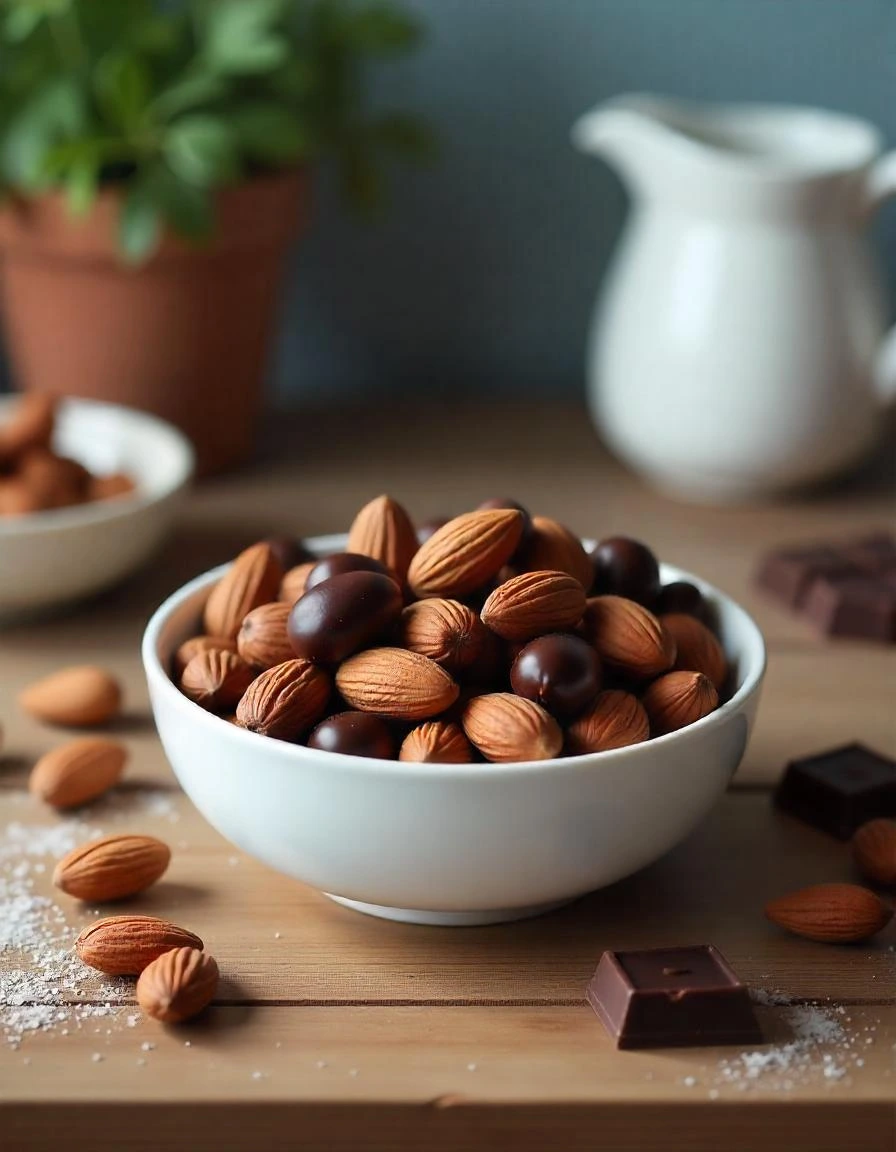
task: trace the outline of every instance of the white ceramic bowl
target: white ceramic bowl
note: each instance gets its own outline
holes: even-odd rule
[[[137,482],[135,492],[119,498],[13,518],[0,517],[0,618],[9,620],[28,612],[86,596],[114,583],[140,566],[155,550],[171,526],[180,500],[193,473],[194,457],[190,443],[178,430],[153,416],[129,408],[79,399],[66,399],[60,403],[53,447],[99,473],[126,472]],[[0,398],[0,422],[15,403],[14,397]]]
[[[326,753],[252,734],[206,712],[181,694],[166,673],[177,645],[198,631],[202,605],[226,566],[198,577],[166,600],[150,620],[143,639],[143,656],[156,723],[167,755],[185,791],[212,825],[248,854],[360,911],[408,922],[451,925],[492,923],[538,914],[615,881],[651,863],[688,835],[724,792],[743,755],[756,712],[766,661],[762,635],[744,610],[700,579],[664,564],[663,580],[693,580],[718,610],[722,641],[737,670],[737,691],[719,710],[684,730],[624,749],[572,758],[510,764],[420,765]],[[344,548],[345,536],[309,542],[319,555]]]

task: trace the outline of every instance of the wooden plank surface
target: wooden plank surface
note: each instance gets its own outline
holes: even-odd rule
[[[224,978],[216,1008],[187,1030],[165,1030],[137,1017],[131,984],[82,979],[56,996],[65,1024],[24,1033],[18,1046],[0,1041],[0,1125],[12,1149],[55,1148],[64,1140],[103,1150],[310,1148],[344,1149],[557,1148],[882,1150],[896,1149],[896,927],[871,944],[839,950],[790,938],[766,923],[760,909],[768,897],[815,880],[855,879],[846,846],[774,811],[767,791],[789,759],[856,738],[896,755],[896,663],[893,649],[826,641],[757,593],[750,579],[764,550],[778,543],[842,539],[894,526],[894,457],[885,453],[849,484],[799,502],[712,510],[673,503],[635,481],[600,449],[582,412],[555,406],[503,405],[493,408],[388,411],[355,420],[315,413],[275,427],[264,464],[204,485],[192,497],[174,537],[148,570],[88,605],[0,631],[0,829],[66,828],[75,841],[98,831],[145,830],[169,841],[175,854],[166,880],[134,905],[197,929],[221,964]],[[507,493],[595,537],[621,531],[647,539],[663,558],[702,574],[741,601],[756,617],[769,642],[769,671],[755,734],[733,790],[686,843],[644,873],[539,920],[491,928],[452,930],[392,924],[357,915],[246,857],[221,839],[178,792],[154,734],[137,653],[143,624],[160,600],[187,579],[273,529],[308,534],[345,529],[358,505],[382,490],[405,500],[419,520]],[[752,988],[796,999],[796,1005],[759,1008],[768,1042],[752,1065],[737,1049],[618,1054],[582,1001],[582,988],[603,949],[705,941],[716,942]],[[20,715],[13,702],[20,685],[64,663],[98,661],[114,670],[126,685],[127,710],[115,729],[132,751],[127,783],[110,798],[63,820],[42,808],[23,788],[33,759],[64,737]],[[52,892],[50,854],[28,872],[29,893],[50,898],[63,944],[98,912]],[[803,1040],[809,1000],[819,1001],[824,1042]],[[0,950],[0,989],[27,957]],[[0,852],[0,889],[17,862]]]

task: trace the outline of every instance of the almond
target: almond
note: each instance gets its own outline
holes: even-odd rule
[[[86,468],[75,460],[60,456],[45,448],[32,448],[20,458],[17,476],[31,491],[42,508],[61,508],[84,502],[87,495],[87,488],[90,477]]]
[[[237,645],[240,656],[250,666],[263,670],[293,659],[295,655],[289,641],[287,626],[291,606],[283,602],[272,602],[255,608],[244,618],[237,637]]]
[[[236,709],[237,723],[248,730],[277,739],[294,740],[320,719],[324,712],[331,692],[331,681],[329,675],[306,660],[299,658],[284,662],[265,671],[250,684]]]
[[[476,511],[456,517],[434,533],[418,550],[409,567],[408,583],[417,597],[461,597],[475,591],[496,575],[509,560],[520,541],[525,523],[524,515],[514,508]]]
[[[508,579],[491,593],[482,608],[481,617],[485,625],[504,639],[518,642],[529,640],[547,633],[571,628],[581,620],[586,608],[585,590],[576,579],[561,571],[530,571]]]
[[[719,641],[706,625],[692,615],[674,613],[662,615],[659,619],[663,628],[672,638],[676,646],[675,670],[702,672],[713,684],[718,692],[722,691],[728,675],[727,659]]]
[[[161,841],[150,836],[124,834],[104,837],[77,847],[58,862],[53,873],[53,883],[64,892],[81,900],[92,902],[104,902],[126,898],[144,890],[156,882],[164,873],[170,861],[170,849]]]
[[[893,916],[893,910],[874,893],[857,885],[842,883],[828,883],[811,886],[773,900],[765,906],[765,915],[771,922],[795,934],[815,941],[833,943],[850,943],[864,941],[883,929]]]
[[[148,1016],[166,1023],[179,1023],[196,1015],[212,1001],[217,990],[219,978],[218,966],[213,957],[193,947],[179,947],[166,952],[146,966],[137,980],[136,995],[139,1006]]]
[[[643,695],[642,702],[650,722],[652,732],[657,735],[673,732],[693,723],[714,711],[718,704],[718,695],[711,681],[701,673],[678,671],[665,674],[652,683]]]
[[[204,611],[204,630],[207,634],[220,635],[235,639],[244,618],[253,608],[276,599],[283,574],[282,568],[270,546],[263,542],[254,545],[242,552],[210,593]]]
[[[423,720],[435,716],[453,704],[458,697],[458,685],[444,669],[425,656],[401,648],[378,648],[360,652],[346,660],[338,669],[335,678],[337,689],[348,704],[358,710],[396,719]]]
[[[103,794],[119,780],[127,759],[127,750],[121,743],[107,739],[87,737],[70,741],[52,750],[39,759],[32,770],[29,781],[29,791],[56,808],[69,808],[83,804]]]
[[[215,650],[237,653],[236,641],[225,637],[200,635],[191,638],[180,645],[175,654],[173,662],[173,678],[179,682],[185,667],[193,657],[200,652]]]
[[[423,763],[465,763],[473,761],[473,750],[463,731],[459,725],[450,721],[441,720],[424,723],[411,730],[402,743],[398,757],[400,761]]]
[[[27,713],[44,722],[73,727],[92,727],[106,723],[121,710],[122,690],[117,680],[102,668],[90,664],[64,668],[31,684],[19,694],[19,704]]]
[[[555,719],[538,704],[510,693],[499,692],[475,697],[468,702],[463,713],[463,728],[468,738],[490,762],[511,762],[549,759],[559,755],[563,741],[563,734]]]
[[[872,820],[862,825],[855,833],[852,839],[853,856],[857,866],[867,879],[885,886],[896,886],[896,822],[883,818]]]
[[[301,563],[287,571],[282,579],[278,594],[278,600],[291,606],[304,594],[308,576],[317,563],[316,560]]]
[[[29,515],[41,510],[41,503],[32,490],[17,476],[4,477],[0,476],[0,516],[20,516]]]
[[[616,596],[608,595],[589,599],[583,621],[583,630],[603,661],[635,678],[644,679],[655,676],[671,668],[675,659],[675,645],[670,635],[665,632],[656,616],[636,602]]]
[[[57,401],[54,397],[41,393],[27,393],[20,397],[12,415],[0,425],[0,464],[9,464],[28,449],[36,447],[48,447],[53,434]]]
[[[196,653],[187,664],[181,677],[180,686],[184,694],[195,703],[210,711],[227,711],[235,708],[253,679],[253,671],[245,661],[236,653],[213,648]]]
[[[136,483],[132,477],[124,473],[117,472],[101,476],[90,476],[87,487],[86,500],[91,501],[97,501],[118,498],[129,495],[135,491]]]
[[[411,604],[404,609],[401,620],[402,642],[407,649],[425,656],[453,673],[467,668],[476,662],[483,653],[488,635],[480,618],[472,609],[454,600],[439,598],[428,598]]]
[[[607,690],[600,693],[589,710],[574,721],[567,731],[566,745],[569,755],[578,755],[617,749],[645,741],[649,738],[650,730],[648,716],[639,700],[632,694],[618,690]]]
[[[187,930],[159,918],[143,915],[120,915],[101,919],[83,930],[75,942],[75,951],[84,963],[108,975],[139,975],[151,962],[172,949],[186,947],[202,950],[204,946],[200,938]]]
[[[403,507],[387,495],[381,495],[370,502],[361,509],[353,521],[348,537],[346,551],[372,557],[386,566],[402,585],[406,580],[409,566],[418,548],[418,541],[412,521]]]
[[[518,566],[525,571],[562,571],[576,579],[587,592],[595,580],[592,562],[578,537],[562,524],[548,517],[534,516],[531,522],[531,532],[518,560]]]

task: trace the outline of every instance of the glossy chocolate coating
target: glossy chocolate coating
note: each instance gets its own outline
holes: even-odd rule
[[[849,839],[862,824],[875,818],[896,817],[896,762],[858,743],[854,743],[790,762],[774,796],[777,805],[792,815],[843,840]]]
[[[390,759],[395,758],[395,743],[393,735],[387,723],[375,715],[353,711],[345,711],[327,718],[312,731],[307,742],[309,748],[349,755]]]
[[[510,679],[514,693],[539,704],[558,719],[571,719],[583,711],[595,698],[601,686],[601,673],[599,659],[592,646],[579,637],[565,634],[550,634],[531,641],[519,652],[511,668]]]
[[[622,536],[608,538],[598,543],[592,553],[595,575],[594,595],[612,594],[633,600],[652,609],[660,592],[659,567],[655,556],[647,546],[635,540]]]
[[[292,607],[288,622],[289,641],[297,655],[316,663],[327,665],[338,664],[385,632],[400,616],[403,605],[401,590],[392,578],[378,572],[364,571],[351,571],[324,581],[305,593]]]
[[[664,585],[661,589],[653,610],[657,615],[678,613],[689,615],[706,622],[709,612],[701,592],[695,585],[684,581],[679,581]]]
[[[302,540],[285,535],[277,535],[266,538],[263,542],[269,546],[285,572],[298,565],[316,559],[313,555],[305,546]]]
[[[308,574],[305,588],[306,592],[316,586],[336,576],[359,571],[374,572],[386,576],[391,576],[389,569],[380,562],[371,557],[356,553],[344,552],[333,554],[318,561]]]

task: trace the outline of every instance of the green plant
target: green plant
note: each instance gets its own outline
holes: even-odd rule
[[[101,0],[0,0],[0,191],[31,197],[61,187],[73,212],[86,213],[102,184],[122,185],[119,239],[122,256],[137,263],[153,252],[165,223],[186,237],[203,238],[213,231],[213,190],[259,171],[277,169],[330,154],[337,159],[351,200],[369,206],[381,196],[379,157],[386,151],[414,158],[429,149],[428,134],[414,118],[400,113],[367,114],[364,104],[364,72],[367,61],[408,51],[419,41],[419,27],[393,4],[347,0]]]

